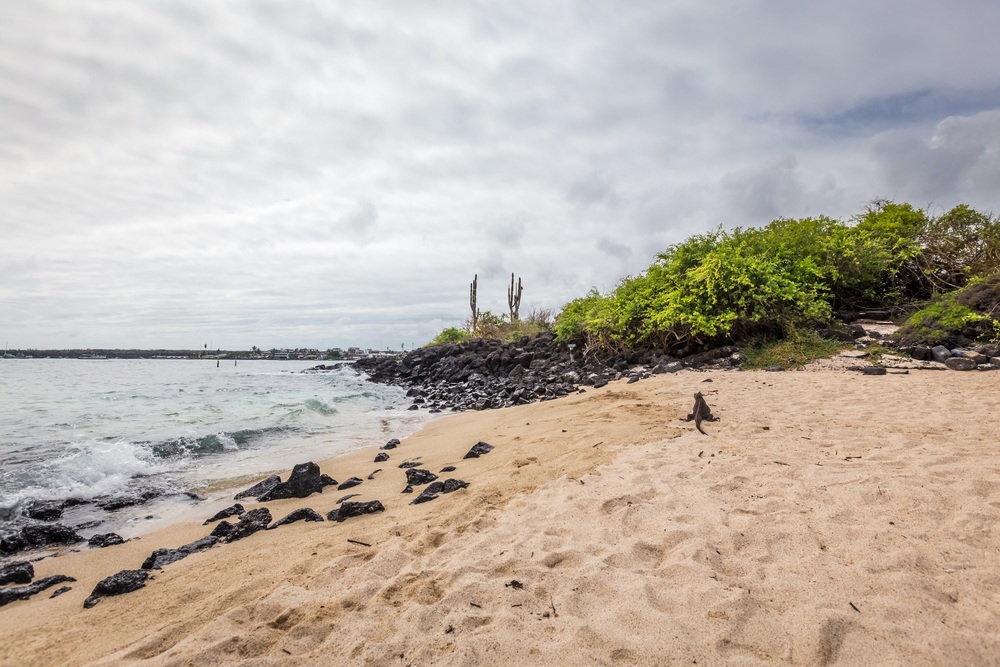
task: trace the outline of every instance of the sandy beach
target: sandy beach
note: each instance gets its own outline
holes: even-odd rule
[[[1000,413],[1000,373],[913,371],[881,377],[825,369],[813,372],[683,372],[629,384],[621,382],[542,404],[441,417],[401,443],[385,463],[372,463],[376,450],[358,451],[319,465],[337,480],[384,470],[355,489],[266,504],[276,520],[299,506],[325,514],[348,492],[385,504],[386,512],[340,522],[296,523],[213,548],[164,567],[141,590],[83,609],[83,601],[99,580],[123,569],[136,569],[154,548],[181,546],[210,532],[201,522],[230,502],[199,506],[169,528],[107,549],[92,549],[36,562],[36,579],[58,573],[76,577],[72,591],[50,600],[48,592],[0,608],[0,665],[286,665],[617,664],[983,665],[1000,663],[1000,463],[995,416]],[[399,463],[417,458],[433,473],[450,464],[470,487],[412,506]],[[695,391],[702,391],[717,418],[702,434],[682,419],[691,409]],[[496,447],[480,459],[461,459],[478,440]]]

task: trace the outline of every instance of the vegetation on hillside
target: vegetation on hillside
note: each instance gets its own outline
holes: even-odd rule
[[[804,358],[827,353],[828,346],[807,332],[830,325],[836,312],[876,309],[900,313],[919,309],[904,329],[904,343],[954,340],[958,331],[975,340],[997,336],[1000,295],[1000,219],[962,204],[936,217],[909,204],[879,200],[846,222],[826,217],[776,220],[760,228],[717,229],[668,247],[641,275],[627,277],[605,295],[595,289],[567,304],[553,323],[548,311],[536,311],[522,320],[517,313],[521,291],[520,279],[508,289],[509,316],[479,311],[476,304],[477,280],[470,284],[471,317],[462,328],[446,328],[431,344],[460,342],[474,337],[511,341],[552,328],[560,342],[582,344],[584,351],[653,348],[685,354],[716,345],[735,342],[763,352],[747,363],[764,365],[770,357]],[[774,347],[774,341],[783,341],[784,347]]]
[[[556,321],[555,330],[559,340],[583,342],[587,349],[619,350],[631,347],[652,347],[684,352],[719,343],[787,339],[801,329],[827,325],[838,310],[896,309],[929,299],[942,291],[964,286],[972,279],[1000,270],[1000,220],[961,205],[936,218],[910,205],[878,200],[848,223],[825,217],[775,220],[763,228],[723,230],[697,235],[665,250],[643,274],[625,279],[606,295],[595,291],[568,303]]]

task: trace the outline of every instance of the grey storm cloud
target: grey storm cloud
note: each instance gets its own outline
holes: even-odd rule
[[[863,3],[661,2],[472,3],[247,2],[13,0],[0,4],[0,334],[14,346],[200,346],[210,339],[222,347],[422,343],[466,318],[469,281],[478,272],[485,306],[502,313],[505,283],[513,271],[525,280],[524,308],[558,308],[594,286],[607,290],[626,275],[641,272],[665,246],[716,227],[760,225],[777,216],[852,215],[875,197],[893,197],[920,205],[997,207],[1000,80],[999,5],[992,1]]]

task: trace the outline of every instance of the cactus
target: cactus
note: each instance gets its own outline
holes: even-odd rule
[[[471,321],[470,332],[474,335],[477,333],[479,312],[477,306],[477,300],[478,274],[475,274],[474,279],[470,285],[470,295]]]
[[[519,316],[519,308],[523,290],[521,279],[519,276],[515,287],[514,276],[514,272],[511,275],[511,283],[508,289],[508,304],[510,312],[510,323],[518,322]]]

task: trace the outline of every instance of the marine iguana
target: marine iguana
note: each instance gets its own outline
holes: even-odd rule
[[[694,395],[695,402],[692,413],[688,414],[684,421],[689,421],[694,420],[697,430],[703,434],[708,435],[701,427],[702,420],[711,422],[717,420],[712,414],[710,409],[701,393],[697,391]]]

